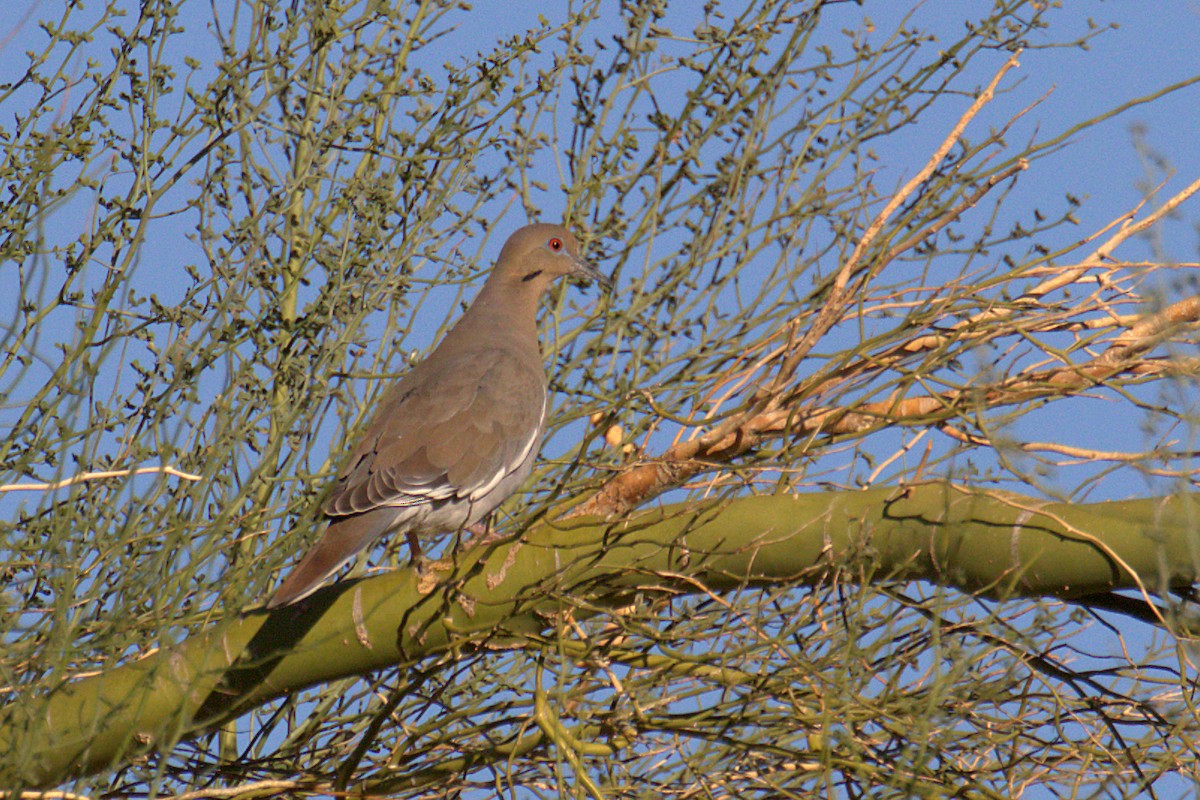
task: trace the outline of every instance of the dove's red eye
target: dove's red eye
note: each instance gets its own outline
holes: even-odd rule
[[[564,245],[562,240],[558,238],[553,238],[549,240],[548,245],[550,249],[556,252],[563,250]]]

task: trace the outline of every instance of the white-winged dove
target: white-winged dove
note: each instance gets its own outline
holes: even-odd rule
[[[535,318],[542,295],[556,277],[582,276],[609,286],[611,282],[580,256],[577,241],[560,225],[536,224],[520,228],[505,242],[493,271],[468,309],[426,359],[412,368],[386,395],[346,465],[324,510],[329,523],[316,545],[298,563],[267,603],[267,609],[285,606],[306,597],[351,557],[381,536],[404,531],[415,555],[419,553],[418,540],[457,531],[481,520],[517,489],[530,473],[542,437],[547,397],[546,379]]]

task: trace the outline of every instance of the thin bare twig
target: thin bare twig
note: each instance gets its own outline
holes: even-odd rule
[[[164,474],[190,481],[201,481],[202,476],[184,472],[172,466],[152,466],[135,468],[123,470],[115,470],[84,473],[57,481],[41,483],[27,483],[0,485],[0,493],[19,491],[52,491],[80,483],[115,478],[146,474]]]

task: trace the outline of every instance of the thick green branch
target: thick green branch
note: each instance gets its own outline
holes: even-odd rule
[[[169,749],[176,741],[280,695],[311,685],[486,642],[515,641],[544,629],[555,614],[621,603],[632,591],[717,592],[749,584],[815,584],[832,568],[854,565],[848,573],[883,580],[925,580],[995,597],[1048,595],[1071,599],[1122,588],[1155,591],[1196,581],[1200,497],[1151,498],[1089,505],[1050,503],[936,483],[898,489],[753,497],[665,507],[612,525],[573,519],[569,526],[540,523],[518,543],[501,543],[463,554],[435,591],[422,594],[415,572],[402,569],[376,578],[333,586],[301,605],[270,614],[250,612],[152,657],[62,686],[44,697],[14,696],[0,714],[0,782],[51,784],[114,764],[150,749]]]

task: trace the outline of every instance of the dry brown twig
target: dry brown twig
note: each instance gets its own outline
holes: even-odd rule
[[[257,797],[273,796],[294,797],[299,792],[313,794],[329,790],[328,786],[291,780],[261,780],[234,786],[222,787],[210,787],[172,796],[169,800],[201,800],[227,798],[235,798],[244,796]]]
[[[951,418],[963,403],[980,403],[990,408],[1024,402],[1046,396],[1060,396],[1090,389],[1121,373],[1143,375],[1170,374],[1172,366],[1181,366],[1183,362],[1147,361],[1138,358],[1164,340],[1169,332],[1181,326],[1200,324],[1200,297],[1188,297],[1156,313],[1148,315],[1116,339],[1103,354],[1087,362],[1022,373],[990,386],[864,404],[856,408],[825,408],[808,411],[793,422],[796,410],[781,409],[758,417],[756,428],[760,434],[775,433],[841,435],[860,433],[887,424],[926,424]]]

